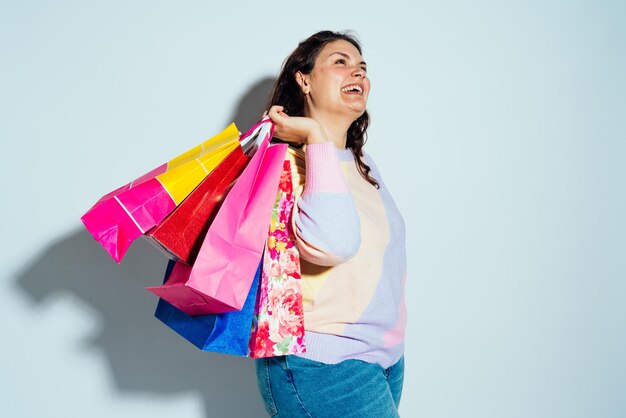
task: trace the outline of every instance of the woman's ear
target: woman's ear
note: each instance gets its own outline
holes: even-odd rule
[[[304,74],[300,71],[296,72],[295,77],[297,83],[300,87],[302,92],[306,95],[310,93],[310,87],[309,80],[308,76]]]

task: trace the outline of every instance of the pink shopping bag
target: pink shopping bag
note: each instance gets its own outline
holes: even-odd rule
[[[272,210],[287,148],[286,144],[269,144],[273,134],[274,125],[267,118],[251,129],[244,137],[258,133],[259,138],[256,143],[258,147],[250,162],[228,194],[209,229],[193,266],[188,269],[183,268],[175,269],[169,279],[163,286],[146,288],[190,316],[232,311],[241,309],[249,292],[266,241],[268,225]]]

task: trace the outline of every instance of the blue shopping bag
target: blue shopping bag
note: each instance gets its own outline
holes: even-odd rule
[[[190,316],[172,305],[163,299],[159,299],[155,313],[155,317],[186,339],[204,351],[216,352],[248,357],[249,344],[255,304],[262,266],[262,261],[258,267],[249,292],[241,310],[217,314]],[[165,275],[164,282],[168,279],[176,263],[175,261],[169,261]]]

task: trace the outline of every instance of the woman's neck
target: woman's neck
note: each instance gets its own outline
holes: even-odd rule
[[[344,116],[313,113],[308,116],[318,121],[324,130],[328,140],[333,142],[337,148],[344,149],[346,148],[347,138],[347,132],[353,121],[348,119]]]

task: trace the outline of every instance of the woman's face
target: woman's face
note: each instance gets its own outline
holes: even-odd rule
[[[370,88],[370,83],[366,73],[366,65],[357,48],[350,42],[343,40],[337,40],[326,44],[317,57],[314,68],[310,74],[306,75],[299,73],[296,78],[306,96],[307,108],[310,117],[322,113],[345,114],[355,120],[365,112],[367,100]]]

